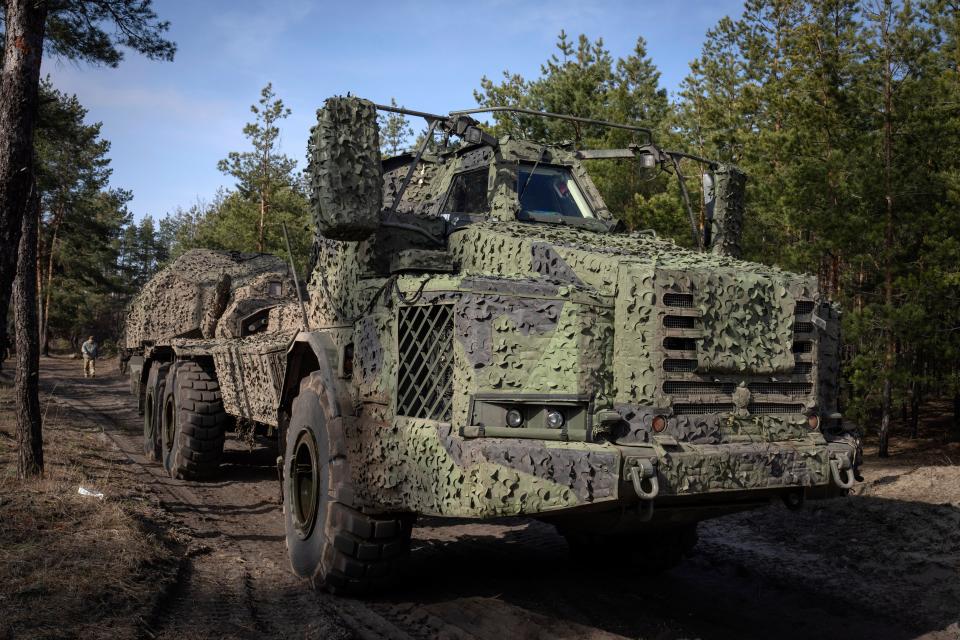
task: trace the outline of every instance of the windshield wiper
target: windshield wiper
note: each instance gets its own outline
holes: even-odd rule
[[[609,228],[603,221],[592,218],[582,218],[522,211],[518,218],[523,221],[541,222],[551,224],[564,226],[574,226],[600,232],[608,232]]]

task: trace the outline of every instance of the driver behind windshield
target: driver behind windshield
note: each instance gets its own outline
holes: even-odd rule
[[[568,169],[555,167],[537,167],[531,175],[531,168],[521,167],[518,173],[518,191],[520,202],[521,214],[530,214],[538,216],[558,216],[580,218],[593,218],[594,216]]]

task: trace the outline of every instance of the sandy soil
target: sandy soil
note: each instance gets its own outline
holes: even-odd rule
[[[139,624],[141,637],[152,638],[524,638],[797,638],[960,639],[960,467],[944,464],[870,460],[865,481],[850,497],[811,503],[797,513],[778,506],[701,523],[699,553],[678,569],[659,577],[641,577],[622,570],[615,550],[598,549],[595,569],[578,568],[570,562],[564,540],[548,525],[523,518],[480,523],[422,519],[415,530],[410,563],[396,592],[363,603],[313,591],[287,571],[273,450],[229,441],[223,475],[215,482],[189,483],[169,479],[141,456],[140,419],[112,363],[102,362],[103,377],[85,381],[76,361],[44,359],[45,384],[63,409],[78,412],[101,426],[108,445],[126,457],[130,467],[186,539],[177,580]]]

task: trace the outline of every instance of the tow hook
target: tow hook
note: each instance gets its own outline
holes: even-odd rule
[[[847,490],[853,487],[855,480],[855,476],[849,454],[845,453],[836,453],[831,456],[829,462],[832,479],[839,488]]]
[[[656,462],[653,458],[647,460],[636,458],[628,460],[627,464],[629,465],[628,473],[636,493],[641,500],[651,501],[656,498],[659,492],[659,485],[658,478],[656,474]]]

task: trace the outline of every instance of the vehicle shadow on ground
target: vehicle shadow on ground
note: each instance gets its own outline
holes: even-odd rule
[[[960,618],[960,542],[956,535],[960,512],[956,507],[867,497],[826,501],[800,514],[774,509],[750,515],[751,528],[743,527],[743,515],[704,524],[700,555],[668,573],[649,577],[627,566],[617,549],[597,548],[594,562],[583,565],[571,561],[565,542],[549,525],[532,521],[500,521],[511,528],[506,530],[451,520],[424,520],[416,533],[409,565],[394,596],[382,596],[383,603],[414,602],[437,612],[454,610],[458,602],[484,598],[492,616],[502,604],[631,637],[674,637],[672,630],[682,629],[705,638],[834,638],[864,637],[905,640],[924,632],[944,630]],[[909,551],[895,547],[897,539],[907,548],[926,544],[926,557],[903,558]],[[865,542],[872,526],[886,542]],[[927,528],[919,540],[917,526]],[[739,538],[728,545],[727,535]]]

